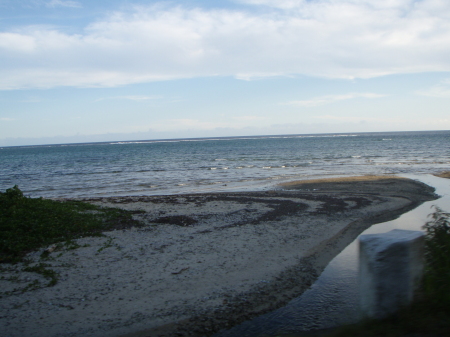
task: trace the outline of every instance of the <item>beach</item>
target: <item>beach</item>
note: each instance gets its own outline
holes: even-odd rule
[[[56,286],[21,292],[29,284],[38,279],[44,285],[45,279],[37,274],[20,271],[21,264],[4,266],[0,283],[2,290],[0,323],[6,336],[210,336],[216,332],[280,307],[306,290],[315,280],[331,259],[371,225],[393,219],[424,202],[436,198],[431,187],[416,181],[390,176],[367,176],[290,182],[268,191],[191,194],[159,196],[135,196],[88,198],[83,199],[97,205],[117,207],[133,211],[135,219],[141,221],[141,226],[105,232],[103,237],[86,237],[77,240],[78,248],[55,250],[45,262],[61,276]],[[37,265],[44,248],[31,254],[27,257]]]

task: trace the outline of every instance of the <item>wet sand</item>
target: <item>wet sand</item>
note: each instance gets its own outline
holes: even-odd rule
[[[112,206],[135,211],[134,217],[142,222],[143,226],[108,232],[102,237],[78,238],[79,248],[51,252],[49,260],[39,261],[42,250],[28,255],[34,263],[45,262],[61,275],[59,281],[55,286],[20,292],[37,278],[43,285],[47,281],[38,275],[21,271],[22,265],[8,266],[2,270],[0,309],[0,322],[4,336],[208,336],[218,331],[282,306],[308,288],[332,258],[364,230],[373,224],[390,220],[426,201],[434,199],[433,189],[419,182],[393,177],[369,177],[338,179],[288,183],[274,190],[262,192],[219,193],[166,196],[97,198],[86,200],[99,205]]]
[[[441,172],[437,174],[435,174],[437,177],[446,178],[450,179],[450,171],[443,171],[445,172]]]

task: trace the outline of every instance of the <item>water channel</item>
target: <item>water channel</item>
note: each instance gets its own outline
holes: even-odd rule
[[[254,337],[273,336],[290,333],[296,333],[319,329],[324,329],[346,324],[354,323],[360,319],[359,311],[358,274],[358,239],[356,239],[331,261],[316,281],[305,293],[294,299],[284,307],[241,324],[229,330],[218,333],[214,337]],[[367,234],[384,233],[394,229],[421,230],[423,225],[430,220],[429,215],[434,212],[434,205],[447,212],[450,212],[450,179],[439,178],[431,175],[403,175],[403,177],[420,181],[435,188],[435,193],[439,195],[439,199],[427,202],[391,221],[373,225],[361,234]]]

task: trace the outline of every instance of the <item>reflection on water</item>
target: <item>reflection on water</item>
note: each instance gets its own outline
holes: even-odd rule
[[[275,311],[259,317],[228,330],[215,335],[217,337],[256,337],[271,336],[282,333],[289,333],[305,331],[316,329],[323,329],[356,322],[359,318],[359,312],[358,307],[359,299],[357,279],[358,265],[358,238],[330,262],[316,282],[301,296],[292,300],[289,304]],[[450,180],[432,176],[404,175],[404,177],[421,181],[435,188],[440,198],[423,204],[410,212],[404,214],[395,220],[375,225],[366,230],[362,234],[384,233],[394,229],[421,230],[422,226],[429,220],[428,215],[433,212],[433,206],[437,206],[446,211],[450,211]]]

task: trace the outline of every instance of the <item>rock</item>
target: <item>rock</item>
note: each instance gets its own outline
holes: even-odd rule
[[[424,234],[419,231],[400,230],[396,229],[386,233],[361,235],[359,240],[360,244],[359,282],[360,286],[360,303],[363,315],[373,318],[383,318],[395,312],[401,307],[411,302],[422,278],[424,266]]]

